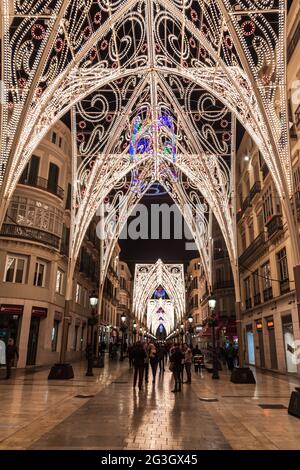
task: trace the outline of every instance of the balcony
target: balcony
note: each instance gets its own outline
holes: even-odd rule
[[[285,280],[280,280],[280,294],[284,294],[290,291],[290,286],[289,279],[283,279]]]
[[[251,207],[249,194],[244,200],[241,205],[241,207],[239,211],[238,210],[236,217],[237,217],[237,221],[238,223],[247,209],[249,207]]]
[[[245,302],[246,306],[246,309],[251,309],[252,307],[252,300],[250,297],[248,300],[247,298]]]
[[[41,177],[37,177],[34,181],[27,180],[25,179],[21,179],[19,180],[19,184],[25,185],[33,187],[44,190],[53,194],[57,196],[61,199],[63,200],[64,196],[64,191],[60,186],[56,185],[51,185],[51,181],[50,183],[47,179]]]
[[[255,257],[259,256],[266,247],[265,233],[261,232],[242,254],[239,258],[239,264],[241,268],[242,269],[244,265],[250,264],[253,257]]]
[[[283,226],[282,217],[279,215],[274,215],[266,224],[267,229],[268,233],[268,238],[270,239],[276,235],[283,230]]]
[[[263,290],[263,296],[264,302],[266,302],[272,299],[273,299],[273,294],[272,287],[270,287]]]
[[[254,306],[260,305],[261,303],[261,295],[262,294],[258,293],[254,295]]]
[[[214,290],[223,289],[230,289],[234,287],[234,283],[233,280],[229,280],[225,281],[219,281],[215,282],[213,288]]]
[[[59,250],[60,241],[59,237],[51,233],[40,230],[35,228],[13,224],[8,224],[4,223],[1,229],[0,236],[6,237],[19,238],[25,239],[37,242],[51,247]]]
[[[255,196],[255,195],[260,193],[261,189],[261,185],[260,181],[256,181],[250,190],[249,194],[249,198],[250,202],[251,203]]]

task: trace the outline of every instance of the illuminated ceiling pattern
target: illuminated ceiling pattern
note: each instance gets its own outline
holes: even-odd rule
[[[237,269],[234,157],[236,119],[240,121],[257,145],[271,172],[287,218],[295,262],[300,263],[299,243],[290,200],[293,188],[292,172],[288,138],[288,122],[285,79],[286,69],[286,0],[2,0],[1,7],[3,105],[1,109],[0,159],[1,223],[20,176],[33,151],[51,128],[67,111],[71,111],[73,146],[73,198],[69,278],[71,278],[84,234],[95,212],[114,189],[128,183],[128,174],[144,173],[146,181],[160,178],[160,166],[171,168],[194,186],[214,214],[221,228],[228,250],[236,286],[238,277]],[[151,151],[132,161],[129,150],[132,125],[141,108],[148,109],[155,123],[166,109],[171,116],[176,134],[176,161],[160,150],[159,133],[154,131]]]

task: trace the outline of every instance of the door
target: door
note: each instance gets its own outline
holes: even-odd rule
[[[40,158],[34,155],[33,154],[30,160],[27,164],[24,170],[20,179],[20,183],[28,184],[31,185],[35,186],[37,183],[38,176],[39,170]]]
[[[275,332],[274,327],[273,329],[269,329],[269,339],[270,355],[271,365],[271,369],[278,369],[277,353],[275,336]]]
[[[59,176],[59,167],[53,163],[50,163],[49,169],[48,180],[48,186],[47,186],[49,191],[55,194],[57,193],[58,180]]]
[[[36,364],[36,360],[38,341],[39,330],[40,322],[40,318],[32,316],[31,319],[29,337],[28,341],[27,358],[26,364],[29,365],[34,365]]]
[[[255,365],[255,355],[254,342],[254,338],[253,331],[247,331],[247,344],[248,356],[248,360],[249,364],[254,365]]]

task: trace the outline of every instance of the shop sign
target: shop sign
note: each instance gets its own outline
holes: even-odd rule
[[[32,307],[32,316],[35,317],[42,318],[46,318],[48,310],[46,308],[40,307]]]
[[[0,308],[0,313],[7,314],[18,315],[23,314],[23,306],[17,305],[8,305],[2,304]]]

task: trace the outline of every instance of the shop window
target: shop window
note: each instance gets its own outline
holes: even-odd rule
[[[59,320],[54,320],[53,329],[52,327],[51,344],[51,348],[52,352],[56,352],[57,348],[58,335],[59,325]]]
[[[26,257],[22,257],[14,255],[7,255],[4,279],[4,282],[21,283],[25,283],[27,266],[28,261]]]
[[[42,261],[37,261],[35,267],[34,282],[34,286],[41,287],[45,287],[46,275],[47,263]]]

